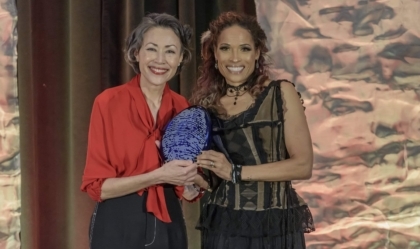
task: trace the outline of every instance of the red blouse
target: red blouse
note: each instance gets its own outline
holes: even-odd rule
[[[157,117],[157,128],[153,124],[153,117],[139,86],[140,76],[139,74],[126,84],[108,89],[96,97],[93,107],[91,116],[88,141],[87,158],[82,183],[81,190],[87,192],[93,200],[101,202],[101,187],[106,178],[124,177],[142,174],[155,170],[163,164],[154,140],[161,140],[163,127],[178,113],[189,106],[185,98],[171,90],[167,84],[164,89],[161,105]],[[148,195],[146,203],[147,211],[152,213],[159,219],[165,222],[171,222],[167,209],[162,185],[147,187]],[[177,196],[181,198],[184,188],[178,185],[175,189]],[[144,188],[137,193],[142,195]]]

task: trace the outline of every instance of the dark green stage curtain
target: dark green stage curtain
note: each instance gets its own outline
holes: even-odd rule
[[[105,89],[126,82],[134,73],[124,61],[123,56],[124,38],[139,22],[146,13],[156,12],[172,14],[193,27],[195,35],[192,46],[196,56],[184,69],[183,73],[170,82],[171,88],[188,98],[197,77],[197,68],[199,61],[199,35],[207,29],[208,22],[221,12],[231,10],[255,15],[255,5],[253,1],[221,0],[216,1],[200,0],[68,0],[53,1],[49,0],[17,0],[19,18],[18,29],[18,77],[21,133],[22,203],[22,249],[81,249],[88,248],[88,229],[94,202],[79,190],[85,160],[87,135],[91,107],[95,96]],[[200,233],[193,229],[199,214],[200,205],[196,204],[184,204],[185,216],[188,226],[189,248],[195,249],[200,248]]]

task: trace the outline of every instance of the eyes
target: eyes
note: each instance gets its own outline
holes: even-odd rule
[[[153,52],[157,52],[157,49],[153,47],[149,47],[145,49],[147,50],[145,51]],[[164,51],[166,52],[164,53],[172,54],[176,54],[176,51],[172,49],[168,49]]]
[[[252,51],[252,48],[250,46],[246,45],[244,46],[240,46],[240,48],[239,48],[241,52],[248,52]],[[226,45],[223,45],[219,47],[219,50],[222,51],[228,51],[232,48],[231,47]]]

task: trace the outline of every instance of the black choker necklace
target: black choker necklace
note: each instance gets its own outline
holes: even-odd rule
[[[247,92],[248,88],[248,82],[246,82],[238,86],[233,86],[226,83],[226,88],[227,88],[226,92],[226,96],[230,97],[234,97],[234,104],[235,106],[238,98],[238,97],[243,95]]]

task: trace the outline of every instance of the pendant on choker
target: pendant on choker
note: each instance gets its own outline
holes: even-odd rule
[[[244,83],[238,86],[234,86],[227,84],[226,85],[227,89],[226,94],[226,96],[230,97],[234,97],[234,103],[232,104],[236,105],[238,97],[241,96],[246,93],[248,89],[247,82]]]

